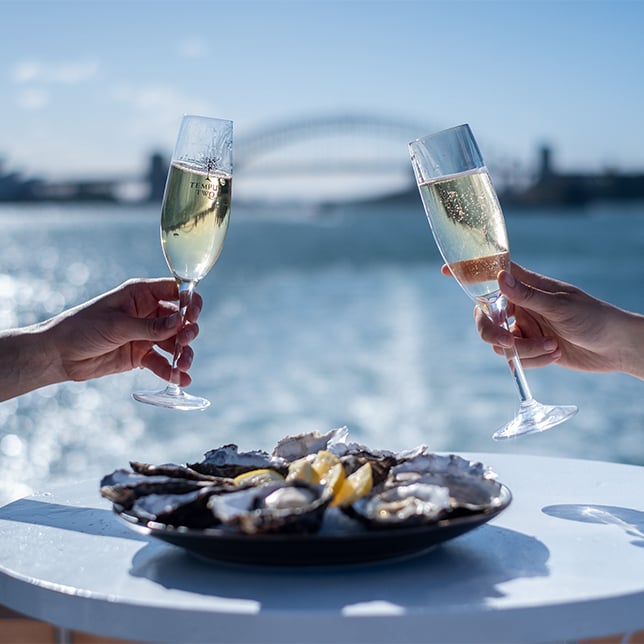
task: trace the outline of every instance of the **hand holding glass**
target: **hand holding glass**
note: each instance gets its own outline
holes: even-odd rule
[[[232,170],[232,121],[185,115],[182,120],[168,175],[162,204],[161,223],[161,244],[166,261],[179,286],[179,306],[183,318],[191,299],[195,286],[209,271],[220,256],[228,228],[231,204]],[[177,361],[181,353],[181,346],[177,343],[173,358],[170,382],[164,390],[153,392],[135,392],[132,397],[141,402],[179,410],[200,410],[209,406],[209,400],[185,393],[178,384]]]
[[[508,328],[506,298],[500,293],[497,279],[498,271],[510,269],[509,245],[504,218],[498,199],[474,137],[468,125],[462,125],[410,142],[409,149],[413,168],[423,204],[435,241],[450,271],[465,291],[495,323]],[[576,405],[554,406],[541,404],[532,397],[516,348],[506,350],[506,356],[520,399],[520,406],[516,417],[494,433],[492,438],[499,440],[542,431],[558,425],[573,416],[577,411]]]

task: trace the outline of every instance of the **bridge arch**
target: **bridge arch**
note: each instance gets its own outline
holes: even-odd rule
[[[343,137],[349,140],[359,138],[368,138],[394,141],[398,143],[401,150],[405,155],[407,142],[425,133],[427,128],[417,123],[389,117],[351,113],[333,115],[307,116],[283,121],[259,128],[240,137],[235,142],[235,167],[241,170],[252,164],[254,159],[291,145],[338,137]]]
[[[342,113],[333,115],[307,116],[277,122],[236,137],[234,147],[236,182],[239,190],[246,196],[247,190],[269,198],[272,191],[316,200],[321,196],[315,193],[319,190],[330,190],[343,201],[342,194],[356,192],[363,196],[372,193],[397,191],[412,180],[407,143],[430,130],[421,124],[392,117],[353,113]]]

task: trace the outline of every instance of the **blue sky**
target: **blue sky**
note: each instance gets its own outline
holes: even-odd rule
[[[469,121],[485,152],[530,163],[539,144],[552,143],[560,169],[644,168],[644,1],[538,0],[311,1],[187,0],[72,1],[0,0],[0,155],[10,167],[28,174],[53,177],[139,172],[151,150],[172,148],[180,114],[191,112],[233,119],[237,136],[269,123],[311,114],[354,112],[387,116],[419,122],[427,131]]]

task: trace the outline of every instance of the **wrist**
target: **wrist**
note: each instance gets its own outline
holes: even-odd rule
[[[29,327],[10,330],[0,333],[0,396],[0,400],[6,400],[45,386],[56,383],[61,381],[60,369],[56,366],[58,362],[49,347],[46,329],[43,325],[34,325]]]
[[[620,358],[620,371],[644,380],[644,315],[637,314],[629,312],[625,312],[625,318],[623,322],[619,327],[620,331],[618,335],[620,340],[619,354]]]

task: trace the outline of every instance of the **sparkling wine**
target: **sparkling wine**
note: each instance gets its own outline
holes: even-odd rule
[[[426,212],[431,213],[430,223],[436,241],[453,274],[469,295],[476,298],[488,295],[498,290],[496,276],[500,270],[509,268],[508,239],[501,207],[487,172],[484,168],[474,170],[423,183],[419,187]]]
[[[509,330],[507,299],[501,295],[497,279],[498,271],[509,268],[510,261],[508,239],[502,211],[479,150],[469,125],[463,124],[410,142],[409,149],[412,165],[430,227],[444,260],[465,292],[476,301],[477,305],[494,323]],[[577,407],[570,405],[544,405],[535,400],[527,383],[516,346],[511,346],[504,351],[520,401],[519,409],[513,418],[492,434],[495,441],[543,431],[562,423],[577,412]]]
[[[450,263],[449,267],[452,273],[459,283],[465,287],[471,292],[475,290],[478,292],[478,296],[483,296],[498,291],[498,284],[496,280],[499,271],[504,270],[509,270],[510,264],[510,259],[509,252],[504,252],[493,255],[480,257],[473,259]]]
[[[164,254],[169,267],[178,279],[197,282],[205,276],[217,260],[222,250],[228,227],[231,203],[232,176],[223,174],[199,172],[185,164],[176,162],[171,165],[167,181],[162,208],[161,227],[161,240]]]

